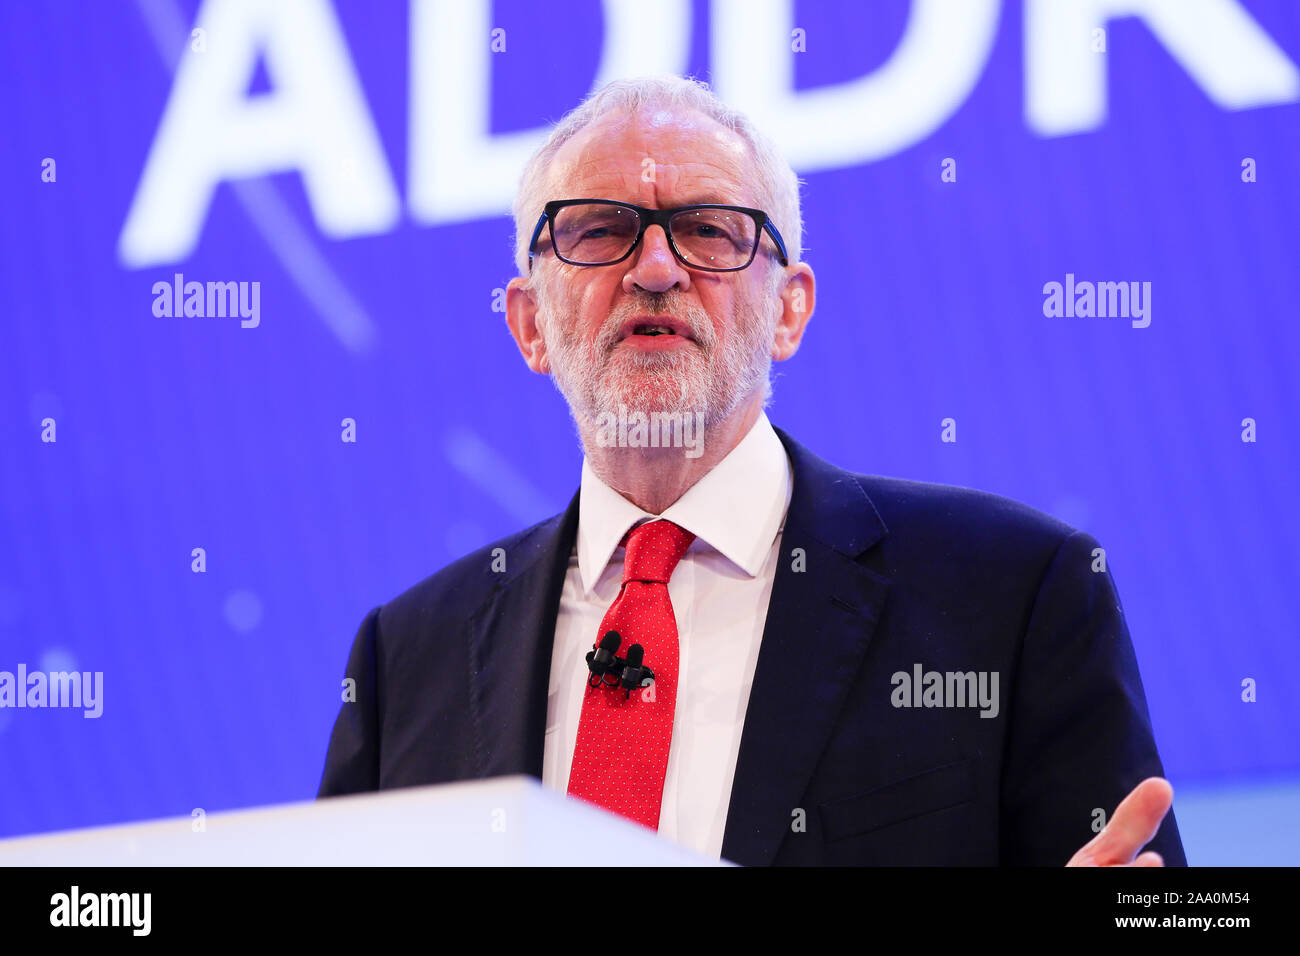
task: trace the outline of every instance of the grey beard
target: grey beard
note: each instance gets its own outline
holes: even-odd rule
[[[764,386],[770,371],[770,351],[775,325],[775,309],[765,319],[747,303],[742,304],[737,336],[719,349],[710,319],[698,307],[690,308],[676,298],[652,296],[652,307],[623,306],[609,317],[590,350],[562,330],[546,294],[538,295],[539,320],[552,368],[552,380],[566,400],[577,423],[596,421],[601,414],[618,415],[619,410],[681,414],[702,412],[706,426],[726,420],[755,390]],[[695,343],[685,351],[670,353],[612,354],[622,323],[630,314],[676,314],[690,323]]]

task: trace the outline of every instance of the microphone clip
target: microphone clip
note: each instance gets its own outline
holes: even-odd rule
[[[604,635],[598,645],[586,654],[586,661],[589,669],[588,686],[592,688],[601,687],[625,689],[625,698],[629,698],[632,689],[648,686],[654,681],[653,670],[644,664],[644,649],[638,644],[630,645],[626,658],[618,656],[617,651],[622,640],[617,631],[610,630]]]

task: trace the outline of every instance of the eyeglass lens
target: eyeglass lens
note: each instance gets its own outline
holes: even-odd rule
[[[553,234],[557,252],[562,258],[578,264],[595,265],[618,261],[629,251],[640,230],[640,216],[636,211],[619,206],[601,203],[584,203],[563,207],[555,213],[553,224]],[[688,209],[675,214],[669,221],[670,236],[680,254],[689,264],[711,269],[730,269],[746,264],[752,257],[756,244],[756,223],[749,214],[725,209]]]

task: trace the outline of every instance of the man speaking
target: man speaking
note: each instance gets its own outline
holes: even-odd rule
[[[1109,573],[1094,571],[1094,539],[1018,502],[966,489],[849,473],[821,460],[767,420],[770,365],[796,353],[815,305],[815,278],[802,253],[799,181],[770,141],[699,82],[668,77],[610,83],[565,117],[526,166],[514,204],[518,275],[507,288],[507,325],[529,369],[550,376],[567,401],[585,452],[579,490],[564,513],[461,559],[367,615],[346,665],[357,699],[343,704],[330,741],[320,796],[521,773],[638,822],[683,845],[742,864],[1153,865],[1185,863],[1129,637]]]

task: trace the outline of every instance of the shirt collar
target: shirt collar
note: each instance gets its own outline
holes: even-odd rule
[[[753,578],[760,572],[773,540],[783,525],[792,489],[792,474],[787,454],[764,412],[737,446],[661,515],[694,534]],[[656,518],[619,494],[598,477],[584,457],[581,482],[577,544],[578,563],[584,591],[590,595],[625,533],[639,521]]]

